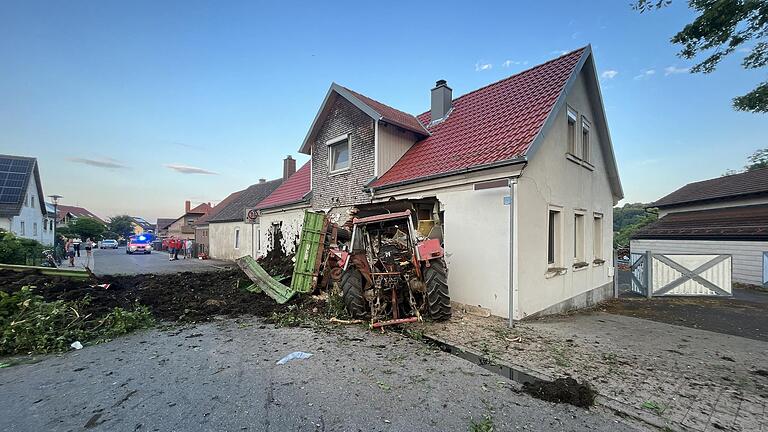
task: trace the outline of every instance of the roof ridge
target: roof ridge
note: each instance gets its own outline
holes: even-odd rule
[[[418,120],[417,116],[413,114],[394,107],[388,104],[382,102],[378,100],[366,95],[351,89],[343,85],[339,84],[339,86],[343,88],[348,91],[349,91],[357,96],[361,96],[371,100],[388,108],[414,117]]]
[[[452,99],[452,103],[472,94],[480,91],[523,74],[534,70],[565,57],[580,51],[586,50],[590,45],[585,45],[584,47],[578,48],[554,58],[548,60],[524,70],[517,72],[473,90]],[[428,110],[416,116],[417,118],[431,112],[431,110]]]

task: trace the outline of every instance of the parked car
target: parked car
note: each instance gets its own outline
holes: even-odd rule
[[[106,239],[101,241],[99,248],[102,249],[116,249],[118,248],[118,244],[117,240],[111,239]]]
[[[152,250],[152,237],[148,235],[140,235],[136,236],[131,236],[126,247],[126,253],[129,254],[137,253],[150,254]]]

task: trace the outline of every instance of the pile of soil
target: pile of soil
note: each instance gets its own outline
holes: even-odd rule
[[[576,406],[585,408],[594,405],[594,401],[597,393],[588,383],[578,383],[574,378],[559,378],[553,381],[538,381],[531,383],[524,383],[523,390],[527,393],[536,398],[555,403],[568,403]]]
[[[266,255],[258,260],[259,265],[270,275],[279,280],[286,285],[290,284],[290,279],[293,273],[294,267],[294,261],[293,263],[294,254],[287,254],[283,245],[283,238],[281,230],[272,230],[269,235],[269,242],[275,246],[268,251]]]
[[[18,272],[0,269],[0,291],[13,292],[24,286],[32,286],[35,293],[42,296],[46,301],[91,299],[85,313],[103,316],[115,307],[130,308],[137,303],[148,307],[156,318],[162,320],[192,322],[207,321],[218,315],[230,316],[251,315],[266,317],[287,309],[289,304],[279,305],[264,294],[255,294],[242,289],[252,283],[239,269],[204,273],[182,273],[161,275],[105,276],[97,279],[81,280],[43,275],[37,271]],[[99,287],[98,284],[109,284],[108,288]],[[292,303],[300,302],[301,298],[295,298]]]

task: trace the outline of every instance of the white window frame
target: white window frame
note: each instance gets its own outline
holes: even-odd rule
[[[578,157],[577,153],[578,147],[577,143],[578,143],[577,129],[578,123],[578,112],[569,106],[567,108],[566,144],[567,148],[567,153]],[[573,129],[571,130],[571,124],[573,125]],[[571,136],[572,131],[573,133]]]
[[[240,227],[235,227],[234,236],[234,248],[235,250],[239,250],[240,242]]]
[[[20,221],[20,235],[24,236],[26,235],[25,230],[25,221]]]
[[[593,212],[593,260],[604,260],[603,253],[603,213]]]
[[[591,142],[592,138],[591,131],[591,124],[587,118],[582,115],[581,118],[581,159],[586,162],[590,162],[591,156]]]
[[[582,210],[575,210],[573,216],[573,231],[574,235],[573,240],[573,263],[585,262],[585,226],[586,212]]]
[[[546,248],[547,252],[547,260],[548,268],[554,268],[563,267],[562,262],[563,244],[562,240],[563,230],[563,208],[558,206],[551,205],[548,206],[546,218],[547,224]],[[551,220],[550,215],[555,212],[553,220]],[[550,262],[550,250],[553,259]],[[555,226],[551,226],[553,222]],[[550,243],[553,245],[550,247]]]
[[[326,141],[326,143],[328,150],[328,164],[329,174],[334,174],[346,172],[350,170],[352,157],[351,150],[351,141],[349,133]],[[348,160],[346,167],[334,169],[333,163],[334,157],[334,149],[344,141],[346,141],[347,145]]]

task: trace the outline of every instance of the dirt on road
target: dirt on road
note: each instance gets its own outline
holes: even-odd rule
[[[32,286],[35,293],[43,297],[46,301],[91,299],[85,312],[97,316],[104,315],[116,307],[129,308],[137,304],[146,305],[156,318],[161,320],[191,322],[207,321],[218,315],[230,316],[249,315],[268,317],[274,312],[286,310],[290,304],[279,305],[265,295],[252,293],[242,289],[252,282],[239,270],[220,271],[204,273],[185,273],[154,275],[102,276],[95,279],[81,280],[48,276],[35,271],[21,272],[0,270],[0,290],[10,293],[20,289],[24,286]]]

